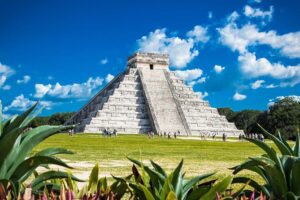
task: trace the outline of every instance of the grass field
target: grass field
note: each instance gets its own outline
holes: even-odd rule
[[[116,137],[106,137],[96,134],[79,134],[71,136],[64,134],[59,134],[49,138],[37,147],[35,150],[36,151],[49,147],[63,147],[75,152],[75,155],[61,155],[60,157],[66,160],[68,164],[74,167],[73,173],[82,178],[87,178],[91,170],[95,163],[99,163],[100,167],[100,172],[102,176],[110,176],[110,174],[118,176],[124,176],[129,174],[131,169],[132,164],[127,160],[126,156],[141,160],[146,163],[151,159],[162,165],[166,170],[171,170],[179,163],[181,159],[184,159],[184,168],[187,177],[190,177],[201,174],[214,171],[218,172],[217,177],[232,172],[227,168],[235,166],[249,157],[259,155],[263,152],[252,144],[248,142],[233,141],[229,142],[179,139],[171,139],[156,137],[150,139],[144,135],[119,135]]]

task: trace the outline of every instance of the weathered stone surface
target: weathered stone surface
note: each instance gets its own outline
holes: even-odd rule
[[[164,54],[142,53],[137,53],[129,57],[126,71],[120,74],[86,104],[83,108],[67,121],[67,124],[79,124],[75,129],[76,132],[101,132],[105,128],[115,128],[121,133],[133,134],[136,133],[143,133],[151,131],[157,132],[170,132],[179,131],[184,135],[221,135],[225,133],[230,136],[237,136],[244,132],[237,129],[233,123],[229,123],[224,116],[219,115],[217,109],[210,107],[209,103],[201,99],[197,93],[195,93],[191,87],[184,84],[184,82],[177,77],[174,72],[169,71],[169,61],[168,56]]]

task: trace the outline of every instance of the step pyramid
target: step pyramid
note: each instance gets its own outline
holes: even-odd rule
[[[145,133],[152,131],[156,133],[171,132],[179,131],[183,135],[221,135],[225,133],[229,136],[238,136],[244,132],[237,129],[233,123],[228,122],[225,116],[219,115],[217,109],[211,107],[207,101],[202,100],[198,94],[194,92],[190,86],[185,85],[184,81],[178,78],[175,73],[169,70],[169,59],[167,54],[143,53],[139,52],[128,58],[127,66],[126,70],[117,76],[98,93],[80,110],[65,123],[68,124],[78,124],[75,128],[75,132],[96,133],[100,133],[106,128],[115,129],[120,133],[132,134]]]

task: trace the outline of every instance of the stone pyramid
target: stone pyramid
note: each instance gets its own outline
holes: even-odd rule
[[[75,127],[75,132],[80,132],[97,133],[101,132],[106,128],[114,128],[120,133],[132,134],[145,133],[152,131],[156,133],[181,131],[181,135],[210,135],[214,134],[221,135],[225,133],[229,136],[237,136],[244,132],[237,129],[233,123],[229,123],[226,118],[218,113],[217,109],[211,107],[207,101],[202,100],[198,94],[193,91],[191,87],[184,84],[184,81],[176,77],[175,73],[169,70],[169,60],[168,55],[164,54],[144,53],[135,53],[133,56],[129,57],[126,70],[117,76],[98,93],[82,108],[73,116],[68,120],[66,124],[80,124]]]

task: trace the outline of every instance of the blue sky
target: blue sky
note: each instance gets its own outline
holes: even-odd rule
[[[230,0],[190,1],[120,1],[14,1],[0,0],[0,96],[6,116],[21,112],[38,100],[46,107],[42,115],[48,115],[54,112],[75,111],[82,106],[113,77],[125,69],[127,57],[136,51],[164,52],[170,54],[171,68],[197,92],[214,107],[231,107],[235,110],[250,109],[265,110],[271,102],[284,96],[293,96],[300,100],[300,2],[296,0],[292,1],[253,0],[245,1]]]

